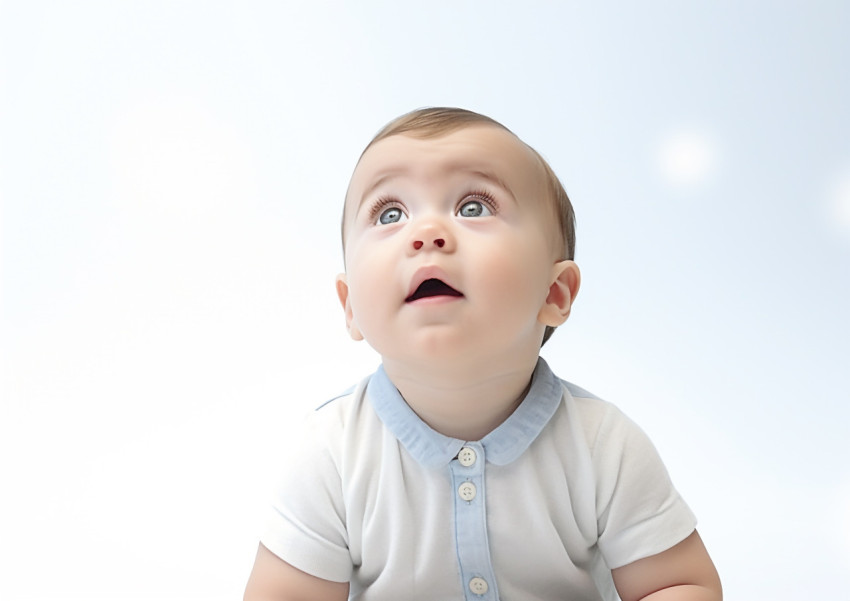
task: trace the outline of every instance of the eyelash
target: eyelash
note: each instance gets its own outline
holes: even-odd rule
[[[458,209],[466,202],[471,199],[477,200],[488,206],[493,214],[498,213],[499,209],[498,203],[492,194],[488,191],[484,189],[474,189],[463,195],[457,206]],[[389,196],[380,196],[371,207],[369,213],[369,218],[370,222],[374,222],[383,210],[389,207],[396,207],[403,211],[401,203],[396,198]]]
[[[369,214],[369,219],[373,224],[383,210],[389,207],[396,207],[403,210],[398,200],[389,196],[382,196],[377,199],[370,209]]]
[[[484,189],[477,189],[465,194],[458,205],[458,210],[466,202],[471,199],[477,200],[488,206],[492,213],[494,214],[498,213],[499,209],[498,203],[492,194],[488,191]]]

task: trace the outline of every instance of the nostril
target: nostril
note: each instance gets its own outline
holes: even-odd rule
[[[413,242],[413,245],[414,249],[418,250],[422,248],[424,242],[417,240]]]
[[[435,245],[439,248],[441,248],[443,247],[445,243],[444,239],[439,238],[434,240]]]

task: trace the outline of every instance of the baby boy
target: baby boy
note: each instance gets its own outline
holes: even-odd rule
[[[323,405],[311,415],[297,454],[285,462],[281,486],[245,592],[245,601],[386,600],[531,600],[716,601],[722,598],[718,575],[695,529],[695,518],[672,485],[663,465],[647,436],[612,405],[555,376],[538,354],[543,343],[569,316],[580,285],[580,272],[574,261],[574,215],[565,190],[543,158],[502,125],[485,116],[459,109],[438,108],[415,111],[390,122],[369,144],[357,164],[346,197],[342,228],[345,270],[335,283],[349,333],[356,340],[366,340],[382,357],[382,366],[353,390]]]

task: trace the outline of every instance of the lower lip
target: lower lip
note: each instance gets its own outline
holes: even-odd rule
[[[442,295],[437,295],[435,296],[425,297],[410,301],[406,301],[406,304],[411,305],[413,304],[418,305],[424,305],[443,304],[462,299],[464,296]]]

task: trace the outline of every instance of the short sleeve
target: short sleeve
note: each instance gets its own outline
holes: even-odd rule
[[[272,507],[261,536],[262,544],[287,563],[307,573],[331,581],[346,582],[351,579],[352,565],[348,547],[341,481],[332,443],[334,437],[333,428],[319,420],[317,412],[307,418],[301,435],[290,447],[289,453],[282,458],[282,474],[272,500]]]
[[[613,405],[608,405],[608,410],[600,425],[592,446],[592,459],[597,478],[596,504],[599,547],[609,568],[613,569],[667,550],[684,539],[695,530],[696,522],[695,516],[676,490],[656,449],[644,432]]]

